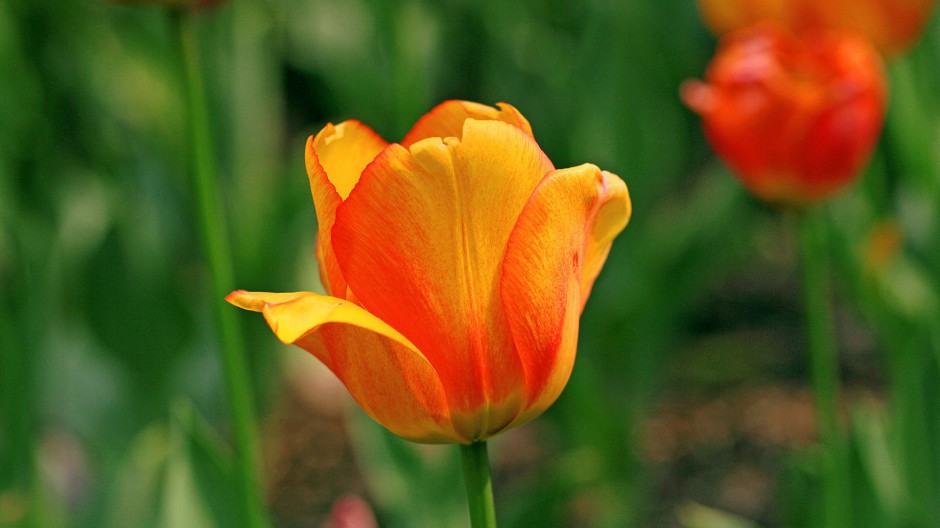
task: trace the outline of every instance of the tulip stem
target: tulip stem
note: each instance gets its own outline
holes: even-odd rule
[[[496,518],[486,441],[479,441],[460,445],[464,476],[472,528],[491,528],[496,527]]]
[[[197,26],[191,11],[181,8],[171,11],[171,23],[177,39],[185,94],[185,107],[190,144],[191,180],[196,219],[211,280],[210,301],[223,367],[232,432],[232,439],[235,461],[234,470],[243,527],[260,528],[269,526],[261,498],[258,474],[258,454],[253,396],[238,320],[223,299],[234,287],[231,253],[229,248],[215,165],[213,140],[201,65]]]
[[[803,277],[803,288],[810,359],[810,367],[823,465],[822,471],[824,526],[831,528],[849,526],[849,471],[839,430],[838,407],[839,384],[838,359],[833,331],[828,276],[828,249],[826,228],[822,209],[818,207],[803,212],[800,221],[800,248]]]

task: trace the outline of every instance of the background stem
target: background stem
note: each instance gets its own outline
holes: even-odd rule
[[[268,525],[260,494],[258,471],[255,416],[252,391],[240,329],[234,311],[222,300],[234,287],[231,258],[216,173],[213,142],[200,59],[198,33],[192,11],[182,10],[172,11],[171,22],[178,41],[181,60],[191,147],[193,197],[196,205],[196,222],[199,228],[211,282],[211,309],[219,340],[232,430],[235,461],[235,473],[245,526],[253,528],[264,527]]]
[[[849,515],[849,474],[838,423],[839,374],[838,359],[833,332],[828,271],[828,247],[822,207],[816,207],[805,211],[800,218],[800,249],[803,278],[803,287],[812,381],[823,465],[822,470],[824,526],[832,528],[851,526]]]
[[[496,527],[496,519],[487,449],[487,443],[482,441],[459,445],[461,454],[472,528],[489,528]]]

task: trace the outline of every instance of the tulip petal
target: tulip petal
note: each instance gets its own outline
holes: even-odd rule
[[[554,171],[541,183],[524,209],[509,240],[504,263],[501,290],[506,315],[525,369],[527,408],[514,422],[514,426],[538,416],[555,400],[567,383],[576,354],[579,317],[592,286],[609,251],[613,239],[626,225],[630,217],[631,205],[625,184],[615,175],[601,171],[595,166],[586,164],[578,167]]]
[[[626,184],[618,176],[602,170],[600,177],[597,177],[597,208],[593,217],[585,247],[581,277],[581,311],[587,301],[594,283],[606,261],[614,239],[627,225],[632,214],[632,204]]]
[[[450,100],[440,104],[419,119],[402,141],[403,146],[408,147],[421,140],[432,137],[454,137],[461,139],[464,121],[468,119],[503,121],[519,128],[528,135],[532,136],[531,126],[526,118],[514,107],[506,103],[497,103],[498,109],[478,103],[466,101]]]
[[[366,413],[397,435],[410,440],[432,443],[463,443],[471,440],[460,436],[453,429],[441,380],[432,366],[418,349],[392,327],[355,304],[336,298],[306,292],[288,293],[267,293],[234,291],[225,300],[244,309],[262,312],[270,327],[282,342],[299,346],[319,359],[336,374]]]
[[[357,121],[351,120],[336,125],[328,124],[314,137],[308,139],[305,158],[309,181],[318,220],[317,255],[320,265],[321,282],[330,294],[342,298],[348,298],[345,281],[340,270],[332,248],[331,233],[335,218],[336,207],[346,198],[358,181],[363,170],[387,144],[371,129]]]
[[[499,299],[499,278],[507,240],[518,216],[542,177],[554,168],[532,138],[516,127],[497,121],[466,120],[461,140],[432,138],[414,144],[410,150],[392,144],[366,168],[356,188],[338,209],[333,234],[333,244],[341,269],[362,306],[402,333],[424,353],[442,379],[451,406],[453,422],[461,434],[478,440],[507,425],[518,411],[522,396],[522,371]]]

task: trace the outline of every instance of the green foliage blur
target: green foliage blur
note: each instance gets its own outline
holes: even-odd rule
[[[315,216],[303,164],[304,141],[329,121],[360,119],[394,142],[424,113],[445,98],[512,103],[530,120],[541,147],[559,168],[589,161],[624,178],[633,199],[634,217],[616,242],[582,319],[578,362],[564,395],[541,419],[492,441],[497,510],[503,526],[813,527],[819,522],[819,452],[815,449],[794,218],[751,199],[710,152],[696,119],[677,98],[681,81],[702,75],[715,45],[691,1],[237,0],[197,14],[238,286],[252,291],[320,290],[314,256]],[[3,0],[0,11],[0,526],[61,527],[237,526],[222,375],[209,314],[208,281],[192,213],[180,68],[165,10],[93,0]],[[917,48],[889,64],[890,108],[882,139],[867,171],[853,188],[826,205],[846,426],[856,527],[940,526],[940,201],[940,27],[932,22]],[[320,526],[336,498],[353,492],[370,502],[381,526],[467,526],[456,449],[411,445],[392,437],[351,405],[302,351],[281,346],[256,314],[241,316],[260,416],[266,493],[275,527]]]

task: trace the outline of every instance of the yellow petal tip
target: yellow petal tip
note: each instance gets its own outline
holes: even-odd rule
[[[260,292],[253,292],[242,290],[235,290],[225,297],[226,301],[240,308],[257,312],[262,312],[266,306],[286,303],[308,294],[305,292],[276,293]]]
[[[225,300],[231,304],[240,308],[252,311],[259,312],[263,309],[265,302],[260,298],[244,290],[235,290],[226,296]]]

